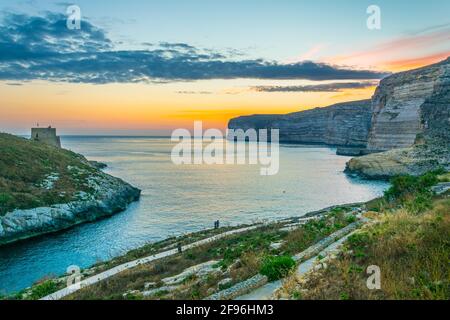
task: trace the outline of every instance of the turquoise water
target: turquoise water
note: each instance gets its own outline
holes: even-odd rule
[[[153,242],[167,237],[212,227],[215,220],[219,219],[222,225],[248,223],[263,219],[275,219],[302,215],[308,212],[336,204],[365,201],[381,195],[387,184],[382,182],[366,181],[348,177],[342,172],[349,157],[336,156],[333,148],[295,145],[281,145],[280,150],[280,169],[278,174],[273,176],[260,176],[260,165],[189,165],[175,166],[171,161],[170,155],[173,144],[166,138],[134,137],[62,137],[63,147],[83,154],[89,159],[108,163],[108,173],[121,178],[142,189],[142,196],[140,201],[131,205],[128,210],[97,222],[80,225],[66,231],[41,237],[0,248],[0,293],[7,293],[22,289],[47,276],[63,274],[70,264],[85,267],[120,254],[149,242]]]

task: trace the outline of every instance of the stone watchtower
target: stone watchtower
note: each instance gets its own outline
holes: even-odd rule
[[[61,146],[60,137],[56,135],[56,128],[52,128],[50,125],[48,128],[32,128],[31,131],[31,139],[35,141],[39,141],[44,143],[50,145],[60,148],[61,148]]]

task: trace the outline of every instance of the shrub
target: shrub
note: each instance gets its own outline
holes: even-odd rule
[[[402,205],[413,213],[420,213],[431,207],[431,203],[432,193],[430,188],[439,182],[439,175],[442,174],[442,170],[435,170],[437,171],[432,171],[418,177],[411,176],[407,175],[394,177],[391,181],[391,186],[384,194],[384,198],[389,202]]]
[[[265,258],[261,267],[260,273],[268,277],[269,281],[274,281],[286,276],[289,271],[295,267],[295,261],[289,256],[270,256]]]
[[[438,176],[442,172],[439,170],[435,171],[432,171],[418,177],[407,175],[397,176],[391,179],[391,187],[384,193],[386,200],[392,200],[399,199],[403,197],[408,194],[419,192],[420,193],[429,190],[429,188],[439,182]]]
[[[357,220],[356,216],[352,215],[350,215],[346,217],[346,222],[349,224],[356,222]]]
[[[405,204],[406,209],[410,212],[414,214],[417,214],[423,212],[428,209],[431,208],[432,204],[432,198],[431,193],[427,192],[423,192],[421,193],[420,193],[415,197],[411,200],[407,201]]]
[[[29,296],[29,299],[36,300],[37,300],[48,295],[57,291],[57,286],[55,282],[51,280],[47,280],[37,285],[32,288],[32,291]]]
[[[0,193],[0,204],[4,204],[8,202],[11,198],[12,197],[8,194],[4,193]]]

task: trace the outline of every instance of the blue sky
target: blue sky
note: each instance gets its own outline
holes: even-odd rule
[[[35,14],[45,10],[64,13],[66,4],[72,3],[80,6],[83,15],[97,25],[106,29],[113,40],[125,42],[120,48],[134,48],[145,42],[181,42],[204,47],[221,49],[230,48],[240,50],[251,57],[281,60],[288,59],[307,51],[319,43],[324,45],[322,54],[343,54],[355,48],[367,48],[370,44],[416,32],[432,26],[450,23],[450,1],[444,0],[421,1],[391,0],[342,0],[338,1],[324,0],[307,1],[295,0],[231,0],[227,1],[195,0],[176,0],[154,1],[150,0],[102,1],[82,0],[71,2],[40,0],[20,1],[3,0],[0,8]],[[382,13],[382,30],[373,32],[366,28],[366,8],[373,3],[379,5]]]
[[[144,134],[168,133],[175,128],[192,126],[193,121],[202,120],[206,127],[225,128],[229,119],[241,115],[259,113],[286,113],[371,97],[380,79],[394,72],[409,70],[441,61],[450,56],[450,0],[411,1],[401,0],[276,0],[231,0],[227,1],[203,0],[79,0],[74,2],[41,0],[2,0],[0,5],[0,131],[25,133],[37,122],[58,127],[61,133],[84,134],[93,133],[120,134],[124,132]],[[81,30],[69,30],[66,25],[66,8],[73,4],[78,5],[82,11]],[[381,10],[381,30],[369,30],[366,26],[368,5],[378,5]]]

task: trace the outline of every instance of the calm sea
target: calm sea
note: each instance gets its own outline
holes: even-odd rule
[[[128,210],[97,222],[80,225],[66,231],[41,237],[0,248],[0,293],[8,293],[22,289],[47,276],[63,274],[69,265],[86,267],[95,263],[121,254],[136,247],[172,236],[212,227],[215,220],[219,219],[222,225],[233,225],[252,222],[263,219],[277,219],[285,217],[300,216],[308,212],[336,204],[364,201],[381,195],[387,184],[382,182],[367,181],[348,177],[342,172],[349,157],[336,156],[333,148],[296,145],[280,145],[280,169],[278,174],[273,176],[260,176],[260,165],[189,165],[175,166],[170,159],[172,144],[169,138],[129,137],[62,137],[62,146],[84,155],[89,159],[108,163],[106,172],[122,179],[142,189],[142,196],[140,201],[131,205]]]

